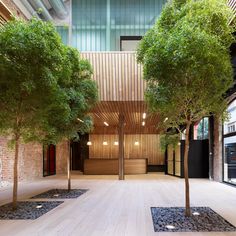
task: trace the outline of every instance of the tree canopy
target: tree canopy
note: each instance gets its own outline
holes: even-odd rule
[[[188,169],[189,135],[190,126],[204,117],[223,113],[226,108],[226,102],[224,96],[227,90],[231,87],[233,80],[233,72],[229,50],[231,44],[235,41],[233,36],[234,28],[229,24],[229,20],[232,19],[232,13],[224,0],[172,0],[167,3],[162,12],[160,17],[152,29],[148,31],[144,38],[142,39],[138,49],[138,61],[142,63],[144,68],[144,77],[147,82],[146,98],[151,110],[158,113],[160,117],[160,122],[158,125],[163,128],[163,132],[173,134],[173,130],[177,130],[181,133],[181,128],[186,128],[186,136],[184,152],[184,169],[186,201],[186,216],[190,216],[190,205],[189,190]],[[173,139],[163,138],[164,144]]]
[[[69,69],[66,65],[69,60],[67,54],[65,47],[62,42],[53,25],[39,20],[33,19],[29,22],[14,19],[0,28],[0,105],[1,109],[0,118],[0,133],[8,136],[15,147],[14,174],[13,197],[13,209],[16,209],[17,205],[18,173],[18,163],[19,145],[20,141],[37,141],[44,142],[48,136],[55,133],[55,129],[50,124],[51,117],[59,121],[63,124],[69,120],[70,114],[70,106],[68,103],[68,96],[65,90],[60,86],[61,82],[66,84],[70,73]]]
[[[89,110],[95,105],[98,99],[97,86],[95,82],[91,79],[92,73],[92,68],[90,64],[87,60],[81,58],[79,53],[76,49],[66,46],[65,47],[68,62],[66,65],[69,71],[67,80],[59,81],[59,85],[66,95],[66,100],[69,107],[69,115],[66,120],[62,120],[58,119],[57,114],[53,115],[52,112],[57,113],[58,108],[60,111],[60,107],[57,107],[48,113],[49,117],[47,125],[53,129],[53,133],[48,133],[45,140],[51,142],[55,142],[55,143],[64,138],[71,139],[79,139],[78,133],[84,133],[89,132],[92,128],[92,122],[91,118],[88,114]],[[44,130],[44,127],[41,128]]]
[[[9,22],[0,28],[0,104],[1,108],[0,121],[0,133],[9,134],[14,141],[14,136],[18,133],[25,141],[34,140],[42,140],[45,136],[38,128],[47,121],[48,110],[53,110],[54,107],[57,107],[57,115],[62,121],[69,116],[69,106],[66,102],[67,96],[65,92],[60,87],[58,83],[66,78],[69,71],[65,65],[66,57],[66,52],[58,34],[56,32],[53,25],[42,21],[34,19],[28,22],[21,20],[14,20]],[[46,130],[50,133],[53,130]],[[58,107],[60,107],[60,113]]]
[[[230,59],[229,48],[234,41],[232,33],[235,29],[227,24],[232,13],[226,5],[224,1],[209,0],[209,1],[200,0],[196,1],[182,0],[183,1],[175,0],[167,3],[159,19],[155,25],[145,36],[141,42],[138,51],[138,59],[144,66],[144,75],[148,85],[146,96],[151,108],[159,112],[163,120],[167,117],[169,118],[165,125],[177,123],[177,126],[187,123],[186,120],[193,122],[198,120],[205,116],[222,111],[225,107],[223,95],[232,84],[232,67]]]
[[[64,138],[78,138],[78,132],[84,133],[89,131],[92,126],[92,120],[87,114],[88,110],[97,102],[97,87],[94,81],[91,80],[92,70],[91,66],[88,61],[81,59],[77,50],[64,45],[54,26],[50,23],[35,19],[28,21],[14,19],[0,28],[0,105],[1,109],[0,118],[0,133],[8,136],[15,147],[14,176],[13,197],[13,208],[16,208],[17,195],[18,163],[19,143],[22,141],[26,142],[35,141],[47,144],[56,143]]]

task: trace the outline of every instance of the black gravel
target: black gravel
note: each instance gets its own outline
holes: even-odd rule
[[[89,190],[87,189],[71,189],[68,193],[68,190],[66,189],[52,189],[48,191],[47,191],[32,197],[32,199],[40,198],[40,199],[44,198],[51,199],[70,199],[77,198]]]
[[[39,201],[35,202],[31,201],[17,202],[17,210],[12,210],[12,203],[7,204],[0,206],[0,220],[33,220],[38,218],[63,203],[63,201]],[[43,206],[40,208],[35,208],[38,206]]]
[[[181,207],[151,207],[151,211],[153,222],[155,232],[219,232],[236,231],[236,227],[231,224],[222,217],[215,212],[209,207],[191,207],[191,213],[192,213],[191,217],[185,217],[185,208]],[[172,229],[168,229],[167,226],[173,226],[176,227]],[[194,211],[198,213],[201,215],[193,215]]]

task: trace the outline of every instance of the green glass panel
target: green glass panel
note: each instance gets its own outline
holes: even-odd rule
[[[59,34],[60,35],[62,40],[64,44],[68,45],[69,43],[69,39],[68,41],[69,35],[69,30],[68,26],[56,26],[56,29]]]
[[[72,45],[82,51],[120,51],[120,36],[143,36],[147,30],[151,28],[159,16],[166,0],[72,0]]]

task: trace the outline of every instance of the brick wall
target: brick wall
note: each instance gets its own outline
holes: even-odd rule
[[[42,177],[42,170],[43,166],[42,159],[42,146],[38,144],[35,144],[31,143],[29,144],[21,144],[19,150],[19,160],[18,167],[19,179],[20,181],[25,180],[29,180],[37,178]],[[3,137],[0,137],[0,160],[2,168],[1,168],[0,172],[0,176],[2,181],[12,182],[13,178],[13,174],[14,154],[14,149],[10,149],[8,146],[8,139]]]
[[[43,152],[42,145],[38,144],[31,143],[27,144],[21,144],[19,150],[19,162],[18,166],[19,174],[19,181],[31,180],[43,177]],[[14,149],[10,149],[8,146],[8,139],[0,136],[0,181],[8,183],[13,181],[13,175],[14,153]],[[56,148],[56,174],[66,174],[66,158],[68,154],[68,148],[66,142],[61,142],[63,143],[58,144]]]

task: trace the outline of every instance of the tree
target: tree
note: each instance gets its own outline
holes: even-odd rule
[[[70,72],[66,75],[68,76],[66,80],[61,80],[59,84],[61,88],[65,93],[67,97],[67,101],[69,108],[69,118],[65,120],[58,120],[56,116],[50,114],[51,112],[49,111],[50,120],[48,124],[54,131],[52,134],[48,134],[46,138],[49,142],[57,142],[67,138],[69,154],[67,158],[67,167],[68,187],[68,191],[72,190],[71,189],[70,158],[70,150],[71,140],[79,140],[79,133],[81,134],[88,133],[92,128],[92,122],[91,117],[87,114],[96,103],[98,99],[97,84],[91,79],[92,73],[92,68],[90,64],[87,60],[81,59],[79,52],[75,49],[67,46],[65,46],[65,50],[67,55],[67,63],[64,64]],[[56,110],[52,110],[53,114]]]
[[[181,133],[183,126],[186,130],[186,134],[184,158],[185,194],[186,216],[190,216],[190,204],[188,170],[189,136],[190,126],[201,119],[202,117],[214,114],[222,114],[226,107],[226,102],[224,99],[225,92],[229,89],[232,84],[233,75],[229,52],[229,47],[235,41],[231,33],[235,30],[228,23],[232,13],[227,6],[225,1],[213,0],[206,1],[204,0],[193,1],[189,0],[174,0],[167,3],[159,19],[151,30],[147,32],[140,44],[138,50],[138,61],[142,63],[144,67],[144,76],[147,82],[146,99],[152,111],[156,112],[160,115],[161,125],[165,130],[177,130]]]
[[[67,77],[69,70],[64,66],[66,57],[66,51],[61,41],[52,24],[47,23],[34,19],[28,22],[21,20],[12,20],[0,28],[0,105],[1,109],[0,118],[0,133],[10,137],[10,142],[15,146],[14,173],[13,198],[13,209],[17,209],[18,170],[19,142],[37,141],[44,142],[46,134],[52,134],[56,131],[49,125],[49,111],[58,111],[54,115],[62,123],[66,121],[70,114],[70,108],[67,102],[67,95],[63,89],[58,85],[59,80],[63,82],[63,77]],[[40,129],[43,125],[44,130]]]

